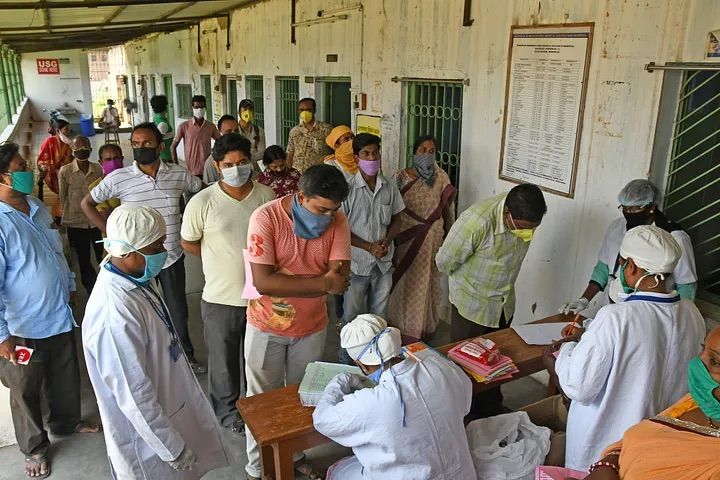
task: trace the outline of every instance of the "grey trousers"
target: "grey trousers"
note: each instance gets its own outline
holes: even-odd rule
[[[297,384],[301,382],[307,364],[322,359],[325,343],[326,329],[308,336],[298,338],[286,337],[265,333],[248,323],[245,340],[245,349],[247,388],[247,395],[250,396],[280,388],[290,384]],[[256,477],[261,477],[260,450],[250,431],[246,429],[248,463],[246,467],[247,474]]]
[[[194,349],[190,339],[188,327],[188,310],[186,294],[186,275],[184,261],[184,254],[179,259],[169,267],[162,269],[158,277],[159,282],[162,288],[164,300],[168,308],[174,326],[183,348],[190,361],[194,361]]]
[[[48,435],[44,428],[41,407],[41,399],[45,392],[42,387],[45,382],[49,408],[48,427],[52,433],[66,435],[73,433],[81,418],[80,385],[80,377],[74,332],[72,331],[43,339],[24,339],[15,337],[16,344],[27,346],[34,349],[29,365],[12,365],[8,360],[0,359],[0,382],[10,390],[10,407],[18,446],[23,454],[28,455],[45,452],[49,445]]]
[[[204,336],[208,351],[208,379],[210,400],[219,423],[224,427],[231,427],[237,413],[235,402],[241,397],[245,396],[246,384],[244,363],[244,341],[246,326],[246,307],[234,306],[210,303],[203,300],[201,304],[201,313],[204,325]]]

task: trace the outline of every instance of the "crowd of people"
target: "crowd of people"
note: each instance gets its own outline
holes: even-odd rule
[[[247,479],[262,478],[259,446],[236,409],[236,400],[300,382],[309,363],[322,360],[329,331],[328,296],[334,298],[340,362],[357,365],[377,386],[370,388],[356,375],[340,374],[328,385],[313,415],[316,430],[353,451],[354,455],[335,463],[326,474],[332,479],[477,479],[464,421],[505,413],[499,386],[474,397],[471,381],[461,368],[439,355],[418,360],[402,356],[401,344],[419,340],[431,342],[441,319],[451,312],[451,340],[464,340],[510,327],[514,316],[516,280],[535,233],[548,211],[542,190],[528,183],[470,206],[456,218],[456,189],[437,160],[440,147],[432,136],[421,136],[414,142],[412,166],[385,176],[380,137],[319,122],[313,98],[298,102],[299,124],[290,131],[287,149],[266,143],[264,130],[254,123],[254,104],[248,99],[240,101],[237,118],[225,114],[216,125],[206,119],[206,98],[192,97],[192,117],[172,129],[165,96],[152,97],[153,121],[133,126],[130,138],[134,161],[127,166],[118,144],[103,144],[94,163],[89,138],[70,135],[68,122],[56,119],[36,161],[43,183],[59,196],[50,209],[35,196],[35,175],[15,144],[0,144],[0,381],[10,389],[12,416],[27,478],[50,476],[49,445],[41,404],[47,399],[49,432],[62,435],[103,430],[114,479],[195,479],[229,463],[219,429],[247,436]],[[575,315],[562,340],[547,349],[545,360],[549,373],[569,405],[566,466],[589,473],[587,479],[719,479],[720,459],[710,453],[720,438],[720,329],[706,336],[704,319],[693,302],[697,280],[690,236],[658,210],[658,190],[647,179],[628,182],[617,198],[624,216],[610,225],[588,285],[580,299],[563,304],[560,312]],[[76,287],[60,234],[66,233],[88,300],[82,325],[83,354],[104,426],[80,421],[80,383],[73,311]],[[189,334],[184,255],[200,256],[205,281],[200,306],[208,364],[199,363]],[[295,458],[298,471],[313,479],[322,477],[300,454]],[[208,372],[208,396],[204,394],[195,375]],[[184,147],[184,166],[177,161],[180,142]],[[448,276],[449,299],[441,284]]]

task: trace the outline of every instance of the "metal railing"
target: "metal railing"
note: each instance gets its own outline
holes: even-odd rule
[[[264,128],[264,101],[263,80],[263,76],[246,76],[246,90],[247,98],[253,102],[254,106],[254,123],[258,126]]]
[[[292,128],[298,124],[299,81],[298,77],[276,77],[277,116],[278,120],[277,138],[278,144],[285,148],[288,142],[289,133]]]

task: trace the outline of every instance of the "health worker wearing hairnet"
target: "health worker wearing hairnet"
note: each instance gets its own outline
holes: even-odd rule
[[[612,222],[607,231],[588,285],[579,300],[566,302],[560,309],[560,313],[581,313],[598,293],[608,289],[608,297],[615,302],[620,288],[618,276],[620,244],[626,232],[635,227],[643,225],[654,225],[670,233],[680,246],[682,254],[668,282],[668,287],[676,289],[681,298],[694,300],[696,292],[697,279],[694,255],[690,237],[678,224],[668,220],[658,207],[659,195],[657,188],[647,179],[635,179],[628,183],[620,192],[618,196],[619,208],[624,216]]]
[[[313,419],[316,430],[337,443],[353,449],[354,456],[340,460],[328,469],[327,480],[412,480],[433,479],[462,480],[476,478],[463,421],[470,409],[472,386],[468,376],[456,365],[440,355],[431,351],[419,360],[402,357],[400,331],[387,325],[385,320],[373,314],[363,314],[344,326],[340,335],[341,346],[368,377],[378,384],[372,388],[363,388],[359,375],[339,374],[328,384],[313,414]]]
[[[131,480],[197,480],[209,471],[229,464],[222,446],[217,420],[192,371],[180,343],[167,307],[157,289],[154,280],[164,265],[167,254],[163,245],[166,235],[166,225],[160,213],[151,207],[125,204],[115,209],[107,220],[105,246],[109,254],[102,263],[96,284],[87,304],[83,325],[83,344],[88,373],[95,392],[101,417],[105,426],[105,439],[113,478]]]
[[[676,270],[682,251],[671,234],[655,225],[644,225],[633,228],[626,233],[620,247],[618,277],[621,287],[617,303],[602,307],[586,330],[553,346],[546,353],[545,358],[549,371],[557,375],[556,382],[566,397],[572,400],[567,421],[566,467],[587,472],[591,463],[600,457],[605,445],[622,438],[625,430],[642,420],[664,410],[688,393],[687,364],[697,355],[705,334],[705,323],[698,309],[692,301],[682,298],[670,286],[669,274]],[[553,366],[550,353],[559,346],[559,353]]]

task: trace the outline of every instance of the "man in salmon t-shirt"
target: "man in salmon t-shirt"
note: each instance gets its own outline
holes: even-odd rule
[[[253,282],[261,297],[249,302],[247,312],[248,324],[245,339],[245,355],[248,396],[280,388],[288,384],[300,383],[308,363],[322,359],[328,319],[326,304],[326,294],[340,295],[349,287],[350,257],[350,232],[346,216],[339,210],[349,191],[343,173],[330,165],[318,165],[307,169],[300,180],[300,192],[268,203],[257,209],[251,217],[248,232],[248,244]],[[249,478],[261,478],[259,449],[251,433],[247,430],[247,447],[248,463],[246,467]]]

